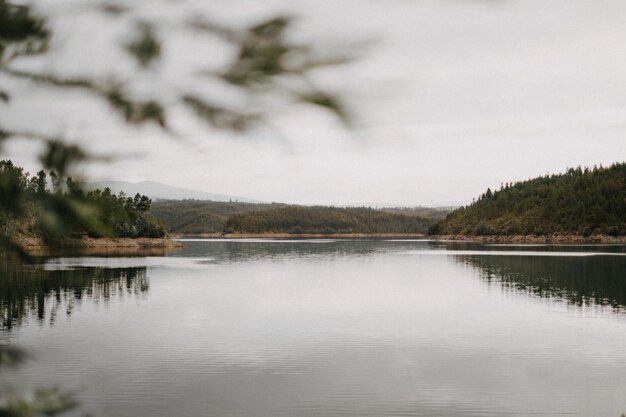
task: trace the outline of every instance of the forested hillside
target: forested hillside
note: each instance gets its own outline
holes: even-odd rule
[[[425,233],[429,225],[445,217],[447,210],[423,207],[411,208],[385,208],[378,210],[362,208],[342,208],[295,206],[278,203],[264,204],[233,202],[223,202],[192,200],[166,200],[152,202],[151,213],[164,222],[171,233],[197,235],[204,234],[230,232],[263,233],[267,232],[304,233],[390,233]],[[248,212],[250,216],[236,216]]]
[[[187,234],[222,233],[229,217],[234,214],[247,212],[257,210],[261,210],[283,205],[275,203],[271,204],[264,204],[233,202],[224,202],[197,200],[162,200],[153,202],[151,209],[152,214],[163,221],[172,233]]]
[[[456,210],[448,215],[446,219],[430,227],[429,234],[502,235],[550,235],[556,233],[589,235],[594,234],[606,234],[616,236],[626,234],[626,164],[622,163],[605,168],[582,168],[570,169],[564,174],[546,176],[511,184],[503,184],[500,190],[494,192],[489,189],[472,204]]]
[[[345,208],[314,206],[310,207],[302,206],[287,206],[232,215],[225,225],[225,231],[231,233],[235,232],[246,233],[265,233],[269,232],[299,234],[370,233],[424,233],[433,221],[414,216],[408,216],[367,208]]]
[[[448,213],[449,213],[456,208],[440,207],[424,207],[421,206],[417,207],[388,207],[382,208],[379,210],[386,212],[394,214],[399,214],[403,215],[408,216],[420,217],[425,219],[440,220],[444,219]]]

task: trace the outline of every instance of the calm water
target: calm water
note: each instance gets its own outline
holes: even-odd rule
[[[25,367],[0,375],[2,382],[21,388],[55,385],[76,393],[82,404],[79,413],[100,416],[598,416],[617,417],[626,411],[626,246],[507,246],[409,241],[188,241],[186,249],[164,257],[73,257],[46,259],[41,266],[21,266],[4,262],[0,268],[0,341],[24,348],[33,356]]]

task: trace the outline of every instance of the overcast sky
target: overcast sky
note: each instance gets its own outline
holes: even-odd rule
[[[16,99],[0,113],[0,123],[62,134],[89,144],[92,151],[122,154],[110,165],[91,165],[86,168],[91,179],[148,180],[215,193],[238,195],[265,201],[330,204],[429,205],[464,202],[501,183],[561,171],[569,166],[603,164],[626,160],[626,1],[409,0],[259,1],[254,0],[154,2],[143,11],[156,21],[177,17],[171,6],[181,15],[197,9],[215,19],[233,24],[283,12],[299,16],[292,37],[309,41],[320,47],[357,50],[361,58],[349,65],[316,73],[316,82],[343,94],[356,118],[356,126],[349,131],[327,113],[293,106],[273,116],[272,127],[244,136],[220,133],[174,112],[178,125],[185,125],[187,134],[173,139],[152,128],[128,129],[102,103],[86,100],[78,93],[41,91],[26,83],[11,83]],[[124,72],[124,59],[106,49],[121,38],[104,17],[75,11],[82,2],[64,0],[65,9],[39,2],[40,9],[52,14],[59,34],[50,56],[23,65],[54,71],[101,74],[114,67]],[[192,59],[219,60],[229,55],[216,44],[210,54],[198,54],[198,40],[179,37],[173,29],[164,46],[164,62],[152,77],[180,82]],[[33,170],[34,145],[22,140],[11,144],[4,152]],[[80,40],[69,34],[81,29]],[[150,78],[141,88],[151,89]],[[10,82],[0,76],[0,84]]]

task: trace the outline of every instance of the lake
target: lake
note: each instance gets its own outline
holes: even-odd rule
[[[54,385],[75,393],[82,405],[74,415],[125,416],[549,416],[617,417],[626,412],[626,246],[512,246],[430,241],[240,240],[189,240],[184,249],[161,257],[63,257],[42,259],[39,266],[4,262],[0,270],[0,342],[24,348],[32,357],[23,367],[0,374],[1,382],[20,389]]]

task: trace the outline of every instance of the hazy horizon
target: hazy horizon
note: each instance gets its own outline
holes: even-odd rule
[[[241,196],[226,194],[217,194],[205,191],[174,186],[170,184],[147,180],[141,181],[103,180],[101,181],[88,181],[85,185],[86,189],[109,187],[114,194],[122,191],[129,195],[139,193],[158,200],[181,200],[185,199],[217,201],[231,201],[247,203],[251,203],[270,204],[274,203],[293,204],[300,204],[288,201],[281,201],[259,200],[251,199],[246,196]],[[413,208],[422,207],[439,208],[443,209],[446,208],[459,207],[470,203],[471,199],[466,201],[449,201],[437,203],[429,206],[421,205],[399,205],[391,203],[386,203],[356,202],[348,204],[320,204],[330,206],[389,208],[409,207]],[[315,203],[303,205],[317,205]]]

